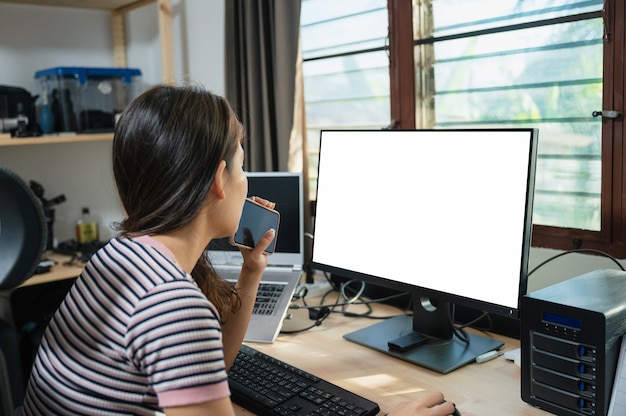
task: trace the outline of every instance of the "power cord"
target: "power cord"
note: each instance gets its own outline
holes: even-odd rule
[[[363,298],[363,294],[366,288],[366,283],[358,279],[352,279],[338,285],[324,272],[325,278],[338,293],[336,300],[332,303],[326,303],[326,299],[333,291],[328,292],[321,297],[320,304],[313,306],[306,303],[307,289],[304,285],[301,290],[293,296],[303,301],[302,305],[293,304],[288,307],[292,309],[308,309],[309,319],[315,322],[304,328],[291,331],[280,331],[283,333],[290,334],[304,332],[321,325],[332,313],[340,313],[345,316],[352,317],[375,319],[387,319],[391,316],[371,316],[372,311],[371,304],[384,302],[407,295],[404,292],[380,298],[372,299]],[[488,331],[493,325],[491,315],[484,311],[479,316],[468,322],[458,326],[454,321],[455,311],[455,305],[451,304],[448,313],[449,322],[456,337],[469,345],[470,339],[464,329],[470,327],[480,330]],[[605,256],[614,262],[622,271],[626,271],[616,258],[602,251],[594,249],[573,249],[553,256],[544,261],[531,270],[527,276],[531,275],[546,264],[562,256],[573,253],[591,253]],[[367,312],[355,313],[346,310],[351,305],[362,305],[367,307]],[[475,327],[475,325],[483,319],[487,319],[488,323],[486,327]],[[406,309],[412,308],[410,302]],[[341,307],[340,312],[334,309]],[[359,285],[356,289],[352,286]],[[345,300],[340,302],[341,297]]]
[[[625,269],[617,259],[609,254],[600,250],[580,248],[581,249],[574,249],[559,253],[545,260],[528,272],[527,276],[530,276],[540,268],[554,260],[563,256],[573,253],[586,253],[597,254],[606,257],[615,263],[621,271],[626,271]],[[490,313],[483,311],[481,315],[469,322],[464,324],[458,328],[462,330],[467,327],[472,327],[481,330],[488,331],[492,328],[493,324]],[[475,327],[476,323],[485,318],[488,320],[488,326],[485,328],[479,328]]]
[[[529,272],[528,275],[529,276],[542,267],[546,264],[562,256],[573,253],[589,253],[598,254],[606,257],[613,261],[622,271],[626,271],[616,258],[607,253],[600,250],[592,249],[586,249],[574,249],[563,252],[553,256],[547,259],[538,265]]]
[[[288,307],[291,309],[306,309],[327,307],[332,308],[341,306],[356,305],[366,305],[374,303],[378,303],[393,299],[404,295],[405,294],[400,295],[396,294],[381,298],[373,299],[360,300],[349,302],[339,302],[331,304],[322,304],[314,306],[293,304]]]
[[[341,284],[337,292],[330,291],[323,295],[318,305],[309,305],[306,300],[307,290],[305,286],[294,296],[302,301],[302,305],[292,304],[288,307],[295,310],[304,309],[308,310],[310,320],[314,321],[311,325],[295,330],[280,330],[284,334],[290,334],[304,332],[321,325],[326,318],[332,313],[339,313],[349,317],[367,317],[371,319],[386,319],[390,316],[378,317],[374,317],[370,316],[372,311],[370,304],[384,302],[404,295],[403,293],[376,299],[367,300],[362,298],[362,294],[365,289],[365,284],[359,280],[351,280]],[[349,312],[344,309],[350,305],[364,305],[369,309],[364,313],[359,314]],[[337,297],[334,302],[326,302],[327,297],[333,293],[337,293]],[[355,283],[360,283],[361,285],[359,289],[355,291],[349,286]],[[341,312],[336,311],[337,307],[341,307]],[[349,290],[353,290],[354,294],[349,294]],[[343,297],[345,301],[339,301]]]
[[[286,334],[292,334],[304,332],[321,325],[325,319],[329,317],[335,305],[325,305],[321,304],[317,306],[311,306],[307,304],[306,297],[308,289],[303,286],[302,292],[299,296],[303,303],[303,305],[290,304],[289,309],[308,309],[308,316],[309,320],[314,321],[312,324],[303,328],[294,330],[289,330],[281,329],[281,333]],[[330,292],[324,294],[322,298],[322,303]]]

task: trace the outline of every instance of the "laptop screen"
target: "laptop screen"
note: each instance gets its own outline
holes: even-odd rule
[[[275,251],[269,258],[269,265],[295,265],[302,266],[304,260],[303,221],[303,190],[301,173],[281,172],[247,172],[248,182],[248,197],[258,196],[276,203],[275,209],[280,213],[280,220]],[[238,248],[231,245],[227,238],[214,240],[210,243],[208,253],[211,263],[215,266],[222,264],[242,264],[242,257]]]

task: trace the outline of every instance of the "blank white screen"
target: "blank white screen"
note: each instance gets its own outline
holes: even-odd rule
[[[313,262],[355,272],[384,278],[471,299],[514,308],[518,307],[527,199],[531,135],[530,130],[480,131],[419,130],[414,131],[322,131],[313,253]]]

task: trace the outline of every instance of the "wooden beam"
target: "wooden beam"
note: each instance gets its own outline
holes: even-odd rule
[[[115,11],[123,14],[135,9],[138,8],[142,7],[146,5],[154,3],[157,0],[138,0],[136,1],[128,2],[124,5],[115,9]]]
[[[414,70],[412,6],[411,0],[389,0],[389,20],[390,56],[391,110],[392,128],[399,128],[406,129],[415,127],[415,74]]]
[[[127,67],[126,39],[125,32],[125,20],[124,13],[114,11],[111,13],[113,48],[114,67]]]
[[[161,50],[162,78],[164,83],[171,83],[175,82],[175,73],[174,62],[173,43],[172,20],[172,13],[171,0],[158,0],[158,13],[159,31]]]

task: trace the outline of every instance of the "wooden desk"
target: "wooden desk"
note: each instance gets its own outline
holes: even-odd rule
[[[43,257],[54,261],[57,263],[52,266],[50,272],[39,274],[35,274],[21,284],[19,287],[30,286],[45,283],[74,278],[78,277],[83,270],[84,264],[77,262],[71,265],[66,264],[72,257],[53,253],[49,253],[45,253]]]
[[[399,402],[415,398],[427,391],[442,391],[448,400],[455,402],[463,416],[517,416],[550,415],[548,413],[530,406],[521,400],[519,367],[501,357],[482,364],[472,363],[445,375],[403,361],[343,339],[343,335],[380,321],[363,318],[352,318],[334,313],[320,326],[298,334],[281,334],[273,344],[249,343],[250,346],[318,376],[378,403],[381,409],[380,415],[386,414]],[[59,263],[47,274],[36,275],[24,282],[22,286],[38,284],[76,277],[82,270],[82,265],[67,266],[62,264],[70,258],[65,256],[49,255]],[[392,306],[375,304],[372,311],[374,316],[393,316],[400,312]],[[306,320],[308,312],[303,309],[290,311],[304,328],[313,322]],[[519,340],[493,335],[505,342],[504,351],[519,348]],[[348,310],[354,313],[365,312],[365,307],[352,305]],[[236,414],[250,416],[250,412],[235,405]]]
[[[273,344],[249,343],[250,346],[316,375],[378,403],[381,409],[380,415],[386,414],[399,402],[418,397],[426,391],[442,391],[447,399],[455,403],[463,416],[516,416],[547,415],[550,414],[531,406],[521,400],[519,367],[502,356],[482,364],[472,363],[445,375],[394,358],[346,340],[342,336],[347,333],[378,322],[370,319],[346,317],[333,313],[321,326],[299,334],[281,334]],[[397,309],[384,305],[374,305],[374,316],[390,316],[398,313]],[[504,351],[520,348],[518,340],[494,335],[505,342]],[[236,415],[250,415],[251,413],[236,406]],[[351,306],[349,312],[363,312],[362,306]],[[305,311],[297,310],[294,315]]]

